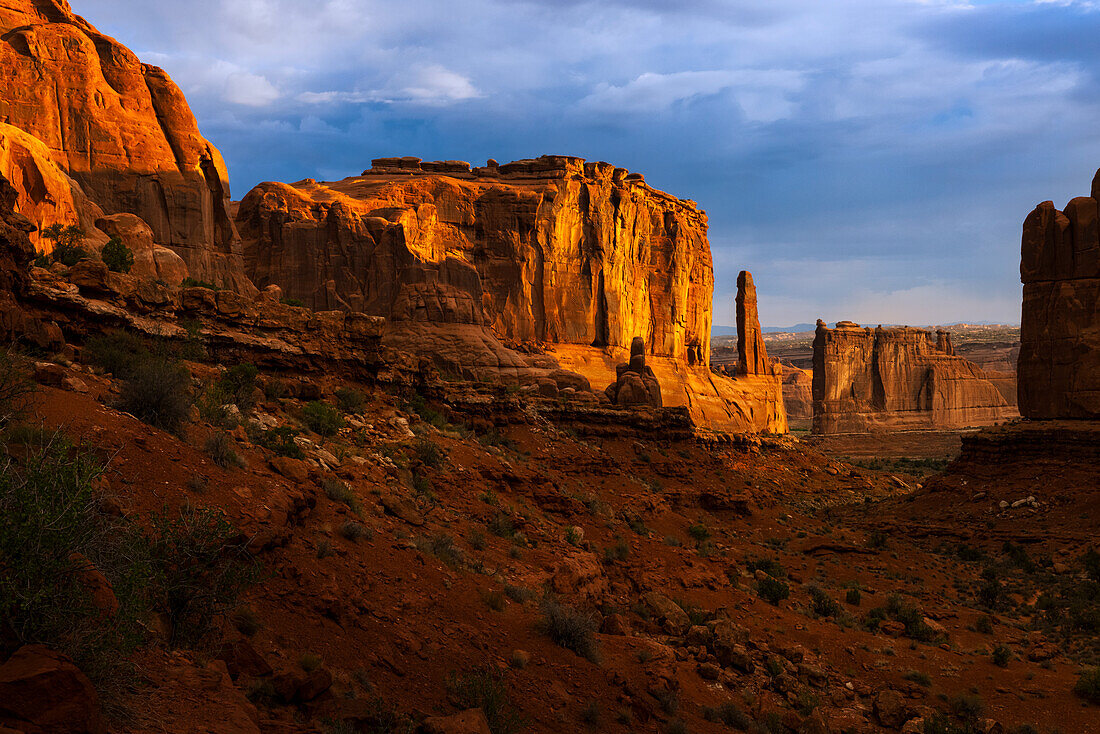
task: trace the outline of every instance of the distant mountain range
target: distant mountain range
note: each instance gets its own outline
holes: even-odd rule
[[[811,332],[816,330],[816,323],[801,323],[783,327],[771,326],[765,326],[761,327],[762,332],[767,333],[792,333]],[[957,322],[950,324],[924,325],[907,325],[920,328],[953,327],[962,325],[979,326],[992,326],[1001,325],[1018,327],[1018,324],[1002,324],[1002,322],[981,320],[977,321]],[[714,325],[712,329],[712,336],[737,336],[737,326]],[[902,324],[882,324],[883,327],[890,327],[903,326]],[[835,328],[836,322],[827,323],[828,328]],[[871,326],[878,326],[878,324],[867,324]]]

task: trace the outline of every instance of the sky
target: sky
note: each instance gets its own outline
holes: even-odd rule
[[[715,267],[714,323],[733,324],[737,271],[753,271],[764,325],[848,319],[863,323],[927,324],[982,321],[1019,323],[1021,289],[1018,272],[1021,221],[1038,202],[1050,199],[1061,208],[1073,196],[1087,195],[1100,159],[1100,2],[1078,0],[478,0],[71,0],[74,11],[171,75],[187,96],[203,132],[225,155],[235,199],[263,180],[337,180],[369,168],[371,158],[402,155],[483,163],[565,153],[604,161],[646,174],[647,183],[706,208]]]

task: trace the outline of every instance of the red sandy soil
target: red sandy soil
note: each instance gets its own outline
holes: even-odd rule
[[[907,705],[948,709],[948,700],[966,692],[981,697],[986,716],[1008,728],[1029,722],[1042,731],[1100,732],[1100,711],[1071,694],[1080,663],[1058,650],[1047,662],[1030,662],[1029,653],[1048,644],[1019,617],[996,614],[991,635],[974,631],[982,612],[971,593],[980,583],[981,564],[958,561],[951,551],[963,542],[997,555],[1004,539],[1031,540],[1030,553],[1049,553],[1072,576],[1076,557],[1094,537],[1100,510],[1095,492],[1084,507],[1057,505],[1002,517],[988,513],[992,501],[1029,493],[1021,487],[990,484],[982,501],[972,501],[975,485],[914,491],[919,477],[853,468],[788,438],[741,446],[649,437],[596,437],[540,420],[498,427],[511,443],[486,440],[459,428],[464,416],[452,415],[442,431],[417,418],[399,397],[371,390],[357,435],[347,429],[324,445],[344,459],[332,472],[313,465],[303,481],[290,480],[271,469],[271,456],[234,430],[234,443],[248,467],[221,469],[201,449],[215,427],[192,421],[182,440],[108,407],[114,387],[109,379],[79,371],[88,395],[42,387],[35,410],[45,424],[88,442],[107,464],[104,488],[133,517],[186,503],[222,508],[244,532],[274,539],[261,554],[266,576],[246,597],[261,626],[248,642],[276,671],[297,670],[304,655],[317,656],[334,681],[330,690],[308,704],[247,703],[242,694],[261,689],[262,680],[243,673],[231,683],[207,651],[171,650],[156,644],[138,655],[139,681],[122,705],[128,713],[111,724],[114,732],[245,732],[257,722],[262,732],[323,731],[356,701],[375,696],[412,717],[455,713],[445,685],[449,674],[486,665],[503,672],[510,698],[529,722],[529,731],[664,731],[679,718],[690,732],[730,731],[704,718],[704,708],[732,701],[761,722],[769,712],[803,731],[880,731],[873,704],[880,690],[897,689]],[[717,681],[701,678],[702,663],[714,656],[639,614],[642,596],[654,590],[697,610],[700,622],[727,615],[744,638],[755,672],[722,669]],[[548,584],[566,603],[595,612],[603,622],[597,664],[558,646],[539,628],[541,591]],[[947,636],[941,645],[863,629],[862,620],[893,593],[919,608]],[[382,456],[415,456],[415,443],[391,418],[407,417],[414,430],[446,455],[441,467],[419,469],[431,482],[430,492],[414,492],[409,471]],[[792,597],[773,607],[758,597],[749,558],[776,559],[788,571]],[[414,546],[414,540],[450,536],[461,557],[451,566]],[[813,582],[842,604],[841,617],[814,618],[808,590]],[[323,492],[322,480],[345,480],[363,506],[361,517]],[[490,521],[502,512],[527,539],[522,545],[489,532]],[[265,400],[255,410],[291,422],[300,402]],[[415,508],[424,525],[409,524],[383,509],[382,498]],[[339,535],[340,525],[354,518],[374,533],[355,543]],[[1008,645],[1014,657],[1003,669],[988,654],[997,644]],[[507,585],[537,592],[528,602],[499,596]],[[860,606],[845,604],[845,588],[854,583],[863,589]],[[621,541],[627,549],[622,560],[606,559],[603,551]],[[679,705],[662,707],[656,694],[671,687]],[[523,668],[511,665],[516,649],[530,656]],[[928,675],[928,687],[905,678],[913,671]],[[319,380],[329,400],[339,380]],[[1083,512],[1092,519],[1086,526],[1073,521]],[[226,623],[225,639],[241,636]],[[572,525],[584,535],[569,542]],[[761,664],[771,658],[778,677]],[[209,368],[192,367],[209,380]]]

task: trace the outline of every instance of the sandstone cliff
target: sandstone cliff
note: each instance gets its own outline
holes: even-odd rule
[[[1016,412],[982,370],[972,363],[953,355],[949,337],[942,331],[934,338],[932,332],[910,327],[869,329],[850,322],[838,322],[836,329],[827,329],[820,320],[814,344],[813,397],[813,432],[819,434],[915,429],[952,428],[989,425],[1015,416]]]
[[[1021,328],[1021,344],[1017,372],[1020,413],[1026,417],[1036,419],[1100,419],[1100,239],[1097,208],[1100,195],[1100,175],[1099,171],[1092,184],[1092,196],[1074,198],[1061,213],[1050,201],[1041,203],[1026,219],[1023,226],[1021,254],[1021,278],[1024,283]]]
[[[752,372],[739,386],[708,371],[713,277],[705,214],[694,205],[649,187],[641,176],[610,165],[562,155],[475,168],[457,161],[430,163],[413,158],[379,159],[360,176],[334,182],[262,183],[244,197],[236,214],[248,273],[259,288],[277,283],[287,296],[315,308],[357,310],[390,318],[387,341],[436,360],[440,367],[480,378],[516,379],[533,357],[514,351],[542,353],[600,386],[616,381],[615,365],[626,360],[633,339],[640,336],[668,406],[688,406],[702,424],[724,430],[786,430],[777,375]]]
[[[17,210],[41,228],[52,223],[79,223],[89,235],[89,245],[101,245],[108,237],[95,226],[102,215],[132,214],[146,222],[157,245],[173,249],[185,260],[192,276],[254,294],[241,266],[239,239],[227,208],[229,192],[227,171],[219,153],[201,134],[182,93],[161,69],[141,63],[132,52],[72,13],[65,0],[8,0],[0,6],[0,170],[18,189]],[[47,245],[31,236],[41,250]]]
[[[781,364],[782,374],[784,403],[788,419],[808,421],[813,417],[812,376],[812,371],[806,370],[787,364]]]

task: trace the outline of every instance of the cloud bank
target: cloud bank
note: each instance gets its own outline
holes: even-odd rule
[[[204,133],[220,147],[229,165],[236,197],[261,180],[333,179],[355,174],[381,155],[417,155],[428,159],[505,160],[558,152],[605,160],[644,173],[650,183],[708,209],[716,267],[715,321],[732,323],[734,278],[743,267],[756,274],[762,320],[772,326],[823,319],[907,323],[1019,319],[1019,223],[1038,201],[1052,197],[1058,205],[1085,191],[1100,160],[1100,11],[1093,2],[908,0],[687,0],[678,4],[647,0],[406,0],[400,4],[371,0],[198,0],[134,4],[120,0],[71,0],[74,10],[171,74],[188,96]]]

